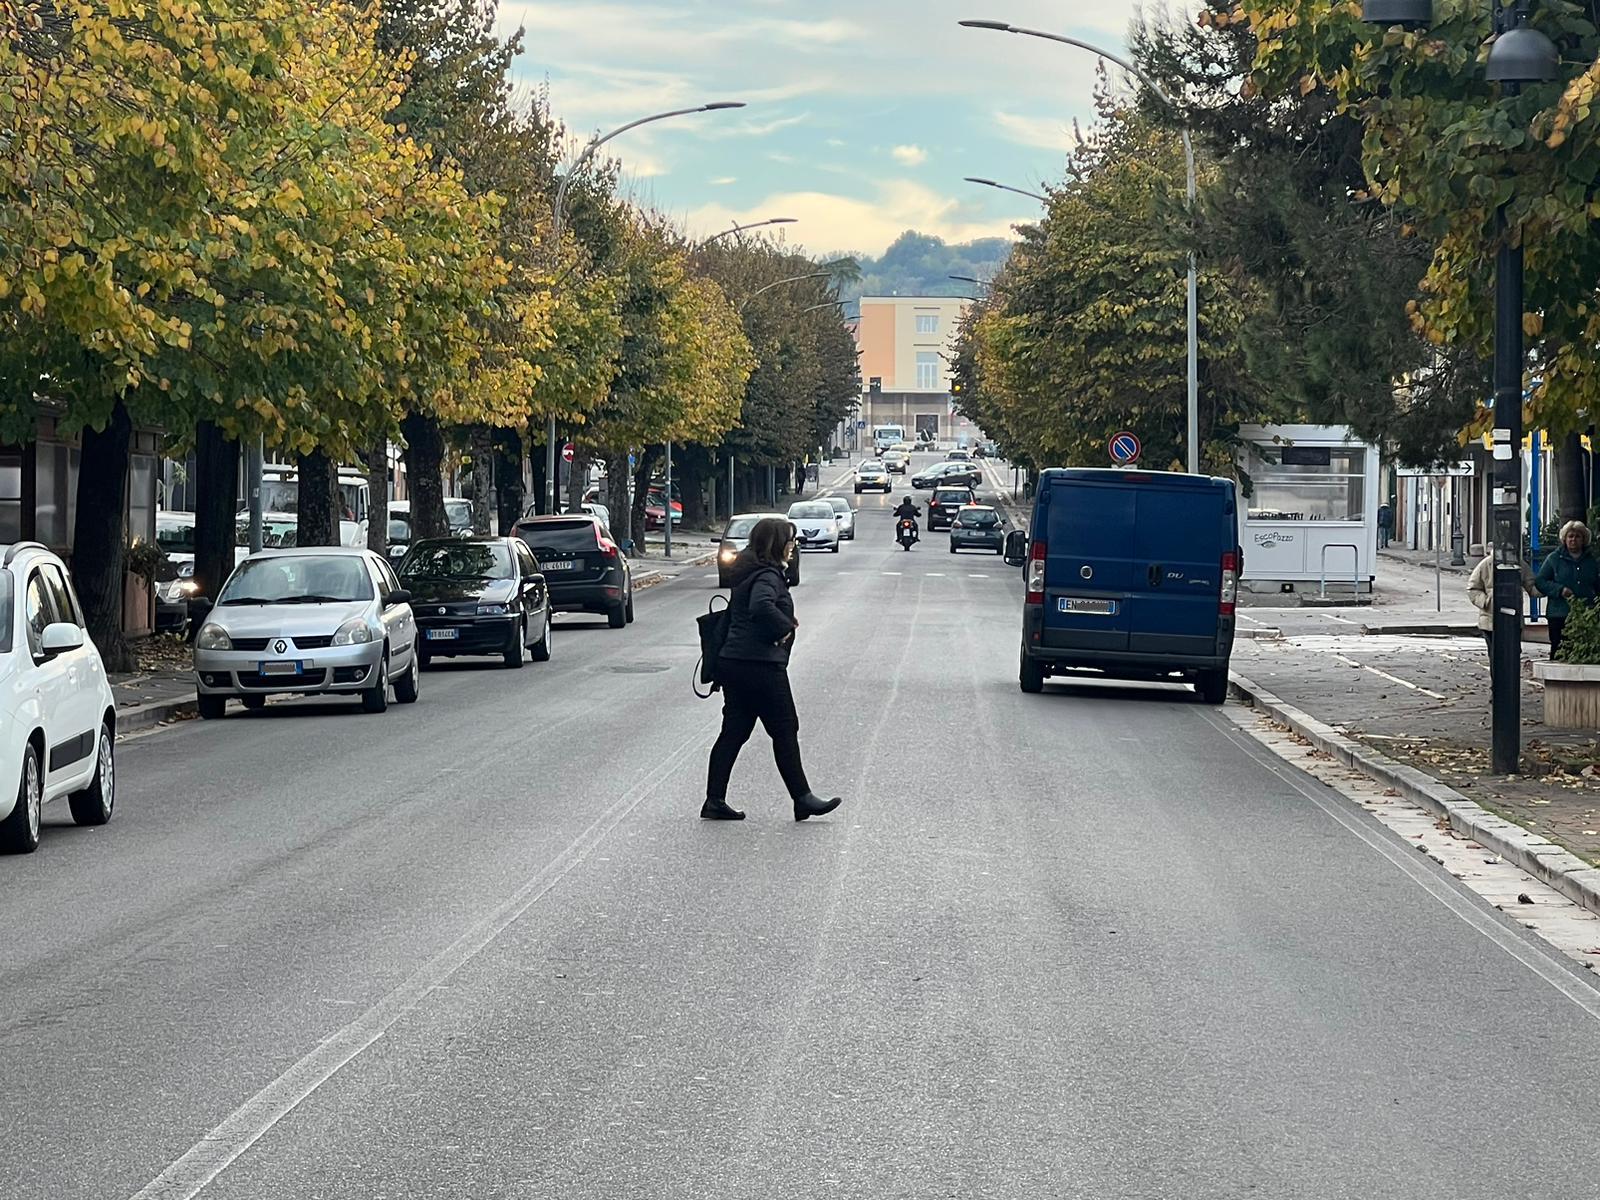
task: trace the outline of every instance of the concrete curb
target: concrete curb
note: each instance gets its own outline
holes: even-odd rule
[[[668,576],[660,571],[654,571],[650,574],[636,579],[634,586],[635,591],[652,589],[664,585],[682,577],[682,571]],[[707,565],[716,561],[717,551],[713,550],[690,559],[672,560],[685,568],[690,568]]]
[[[1238,698],[1294,731],[1320,750],[1397,792],[1436,816],[1445,819],[1456,833],[1474,840],[1590,911],[1600,915],[1600,869],[1544,838],[1494,814],[1429,775],[1357,743],[1298,708],[1278,698],[1238,672],[1230,672],[1231,690]]]
[[[1362,635],[1381,636],[1479,637],[1479,630],[1474,623],[1432,623],[1362,624],[1361,631]]]
[[[126,707],[119,707],[117,711],[117,730],[119,735],[136,732],[153,727],[174,718],[195,715],[197,711],[197,701],[193,694],[183,697],[178,697]]]

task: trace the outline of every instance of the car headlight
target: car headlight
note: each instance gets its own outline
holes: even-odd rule
[[[510,611],[508,605],[501,603],[492,603],[490,604],[479,604],[477,611],[480,616],[500,616],[507,615]]]
[[[332,646],[342,646],[369,644],[373,639],[373,632],[364,618],[356,617],[342,624],[333,637]]]
[[[731,548],[724,548],[720,554],[720,560],[725,563],[733,562],[737,557],[737,552]]]
[[[203,626],[196,638],[195,645],[197,649],[203,650],[224,651],[232,649],[231,639],[222,627],[214,623],[209,623]]]

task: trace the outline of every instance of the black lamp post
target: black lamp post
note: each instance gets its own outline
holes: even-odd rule
[[[1522,419],[1524,350],[1522,337],[1523,252],[1519,237],[1514,245],[1505,205],[1497,209],[1494,336],[1493,523],[1495,566],[1493,601],[1492,712],[1492,770],[1499,774],[1515,774],[1520,766],[1521,632],[1523,601],[1521,582]],[[1503,95],[1516,97],[1522,85],[1555,79],[1559,64],[1558,50],[1545,34],[1526,25],[1531,0],[1520,0],[1508,7],[1491,0],[1495,35],[1486,63],[1486,78],[1503,86]],[[1432,0],[1363,0],[1363,19],[1384,25],[1422,26],[1432,21]]]

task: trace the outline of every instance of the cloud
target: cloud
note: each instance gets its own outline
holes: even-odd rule
[[[864,198],[817,191],[802,191],[769,195],[747,209],[739,210],[716,204],[699,207],[688,214],[688,227],[702,237],[736,223],[745,224],[777,211],[799,219],[793,233],[821,254],[851,250],[878,255],[907,228],[953,241],[967,241],[984,237],[1012,237],[1012,220],[981,218],[969,205],[911,180],[888,180],[877,186],[875,196]]]
[[[1071,124],[1056,117],[1033,117],[997,110],[993,115],[996,123],[1007,140],[1030,147],[1067,152],[1077,145]]]
[[[710,186],[724,187],[732,185],[738,182],[737,176],[724,176],[707,180]]]
[[[928,155],[926,151],[917,145],[899,145],[892,148],[891,155],[895,161],[905,166],[919,166],[927,161]]]

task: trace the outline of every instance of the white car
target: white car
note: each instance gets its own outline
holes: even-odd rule
[[[73,820],[80,825],[101,825],[111,818],[115,796],[115,703],[99,652],[87,636],[82,611],[62,560],[39,543],[19,542],[6,548],[0,564],[0,759],[0,851],[28,854],[38,846],[43,804],[67,795]]]
[[[854,541],[856,537],[856,512],[844,497],[828,497],[824,500],[832,506],[838,519],[842,539]]]
[[[840,551],[841,536],[839,519],[831,504],[825,500],[796,501],[788,510],[787,517],[795,526],[798,532],[798,546],[801,550],[810,549],[826,549],[836,554]]]
[[[886,467],[880,460],[866,460],[856,466],[854,482],[854,490],[857,495],[868,489],[880,489],[886,494],[892,491],[893,485]]]

